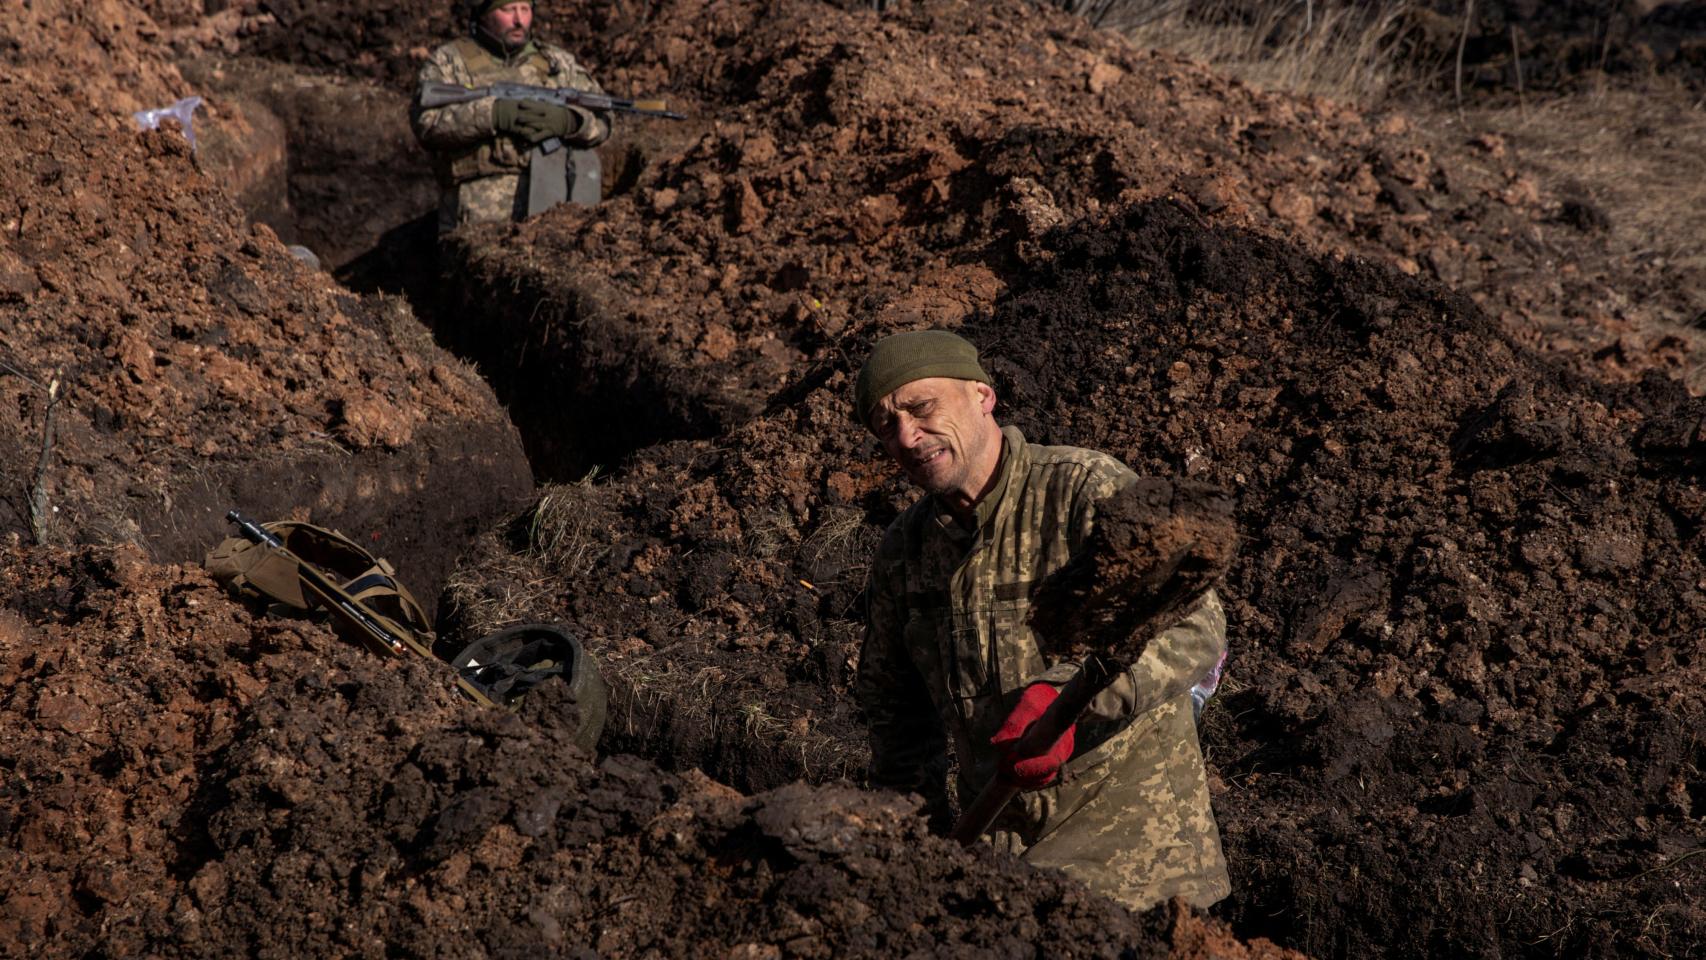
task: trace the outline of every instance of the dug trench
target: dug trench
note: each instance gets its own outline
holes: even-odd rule
[[[1223,166],[1225,185],[1200,186],[1104,136],[961,128],[947,145],[922,133],[945,109],[919,100],[920,119],[863,120],[862,77],[905,78],[849,17],[840,47],[803,45],[782,19],[745,24],[720,63],[676,62],[683,76],[756,73],[747,88],[776,120],[702,138],[600,212],[561,211],[530,225],[473,233],[452,247],[467,290],[462,344],[510,398],[540,393],[511,414],[550,430],[583,382],[599,416],[633,417],[635,400],[666,416],[641,431],[684,438],[664,445],[610,444],[596,463],[638,448],[608,481],[554,487],[534,512],[489,535],[451,587],[452,630],[469,635],[515,618],[569,622],[590,640],[617,688],[607,749],[632,751],[751,790],[862,773],[862,734],[847,695],[864,557],[905,496],[842,412],[854,360],[877,333],[923,322],[959,325],[987,350],[1007,409],[1032,438],[1104,447],[1146,472],[1204,476],[1239,492],[1248,549],[1228,588],[1237,625],[1232,680],[1204,724],[1237,892],[1222,909],[1244,930],[1328,956],[1641,954],[1692,942],[1702,919],[1676,891],[1698,888],[1698,786],[1700,705],[1686,680],[1698,670],[1697,479],[1687,429],[1689,402],[1656,379],[1613,388],[1576,354],[1550,361],[1524,350],[1560,319],[1524,292],[1519,254],[1453,260],[1440,233],[1424,242],[1433,270],[1500,308],[1501,324],[1441,288],[1243,229],[1238,208],[1264,228],[1281,195],[1239,200],[1301,136],[1274,116]],[[1489,225],[1514,209],[1454,177],[1377,171],[1375,204],[1347,240],[1401,270],[1419,210],[1467,203],[1455,224]],[[957,23],[946,16],[926,26],[892,21],[884,41],[942,52]],[[1184,184],[1187,202],[1096,214],[1154,180]],[[872,204],[867,156],[883,157],[897,208]],[[545,476],[576,479],[587,462],[546,455]],[[616,76],[641,75],[651,54],[608,57]],[[862,124],[858,149],[839,149],[831,120]],[[536,456],[574,442],[524,426]],[[1396,944],[1385,933],[1400,916],[1418,936]],[[784,60],[742,50],[793,49]]]
[[[685,76],[737,76],[776,124],[726,118],[598,213],[560,211],[531,225],[468,235],[455,261],[485,304],[467,329],[523,330],[558,353],[527,375],[547,382],[520,422],[562,419],[563,388],[592,373],[659,404],[688,437],[648,447],[642,432],[591,457],[570,449],[541,473],[574,479],[588,461],[623,465],[605,480],[549,487],[527,515],[487,531],[452,580],[448,622],[468,634],[514,619],[565,621],[587,636],[620,690],[605,753],[631,749],[748,789],[861,773],[863,740],[847,694],[863,565],[878,532],[908,498],[843,412],[855,360],[879,333],[925,323],[955,325],[985,348],[1007,411],[1033,440],[1102,446],[1144,472],[1206,478],[1238,493],[1247,549],[1227,586],[1236,627],[1233,676],[1204,723],[1237,893],[1221,909],[1242,928],[1324,956],[1616,956],[1683,951],[1701,938],[1699,678],[1700,409],[1662,377],[1641,377],[1666,356],[1619,344],[1615,386],[1596,379],[1603,355],[1537,356],[1546,307],[1502,288],[1501,258],[1448,254],[1458,223],[1538,224],[1545,216],[1420,165],[1366,194],[1362,228],[1325,214],[1293,225],[1274,172],[1318,197],[1303,155],[1368,133],[1357,121],[1226,88],[1192,67],[1139,57],[1030,8],[940,7],[930,19],[846,16],[815,6],[766,18],[737,3],[706,28],[699,8],[659,11],[654,47],[604,50],[617,79],[672,61]],[[147,717],[114,714],[108,747],[35,803],[21,822],[36,865],[85,841],[127,787],[158,773],[194,810],[161,875],[141,860],[123,877],[85,856],[30,874],[28,919],[69,952],[171,942],[243,949],[286,928],[300,899],[328,903],[299,949],[453,951],[447,931],[471,914],[487,947],[593,943],[606,954],[779,945],[773,955],[959,948],[1021,952],[1047,932],[1070,954],[1157,941],[1063,885],[939,846],[906,817],[830,788],[714,810],[715,787],[606,761],[597,769],[527,760],[560,756],[547,716],[517,725],[460,714],[424,673],[380,671],[318,632],[232,617],[200,576],[52,555],[11,561],[26,596],[68,597],[59,568],[97,585],[62,621],[23,603],[40,627],[0,623],[0,639],[46,631],[66,652],[9,661],[19,719],[48,717],[52,735],[9,768],[33,789],[64,768],[53,748],[101,743],[87,707],[114,702],[76,653],[158,607],[161,660],[139,658],[125,689],[170,699],[203,750],[137,736]],[[1104,137],[1054,115],[1063,132],[957,128],[946,114],[980,115],[974,73],[965,101],[934,106],[897,64],[936,53],[954,69],[988,64],[1030,35],[1047,35],[1055,54],[1028,53],[1044,82],[1077,93],[1095,56],[1135,77],[1264,118],[1257,135],[1206,134],[1117,82],[1104,94],[1214,156],[1225,182],[1190,180],[1203,155],[1140,160],[1127,132]],[[1444,287],[1395,274],[1417,251],[1500,308],[1497,324]],[[782,906],[682,918],[682,904],[760,904],[780,892]],[[40,830],[57,803],[85,812],[78,829]],[[1478,212],[1445,226],[1415,216],[1435,204]],[[727,41],[684,53],[670,42],[707,28]],[[504,765],[457,752],[474,739],[516,759]],[[857,820],[887,825],[846,849],[834,845]],[[871,909],[906,920],[871,941]],[[548,818],[534,801],[557,794],[581,799]],[[526,441],[534,454],[568,445],[546,434]],[[124,896],[162,875],[159,899]],[[1338,243],[1377,262],[1320,253]],[[552,322],[525,326],[542,302]],[[1321,183],[1351,183],[1355,164]]]
[[[231,531],[224,514],[234,508],[268,519],[305,519],[336,527],[412,567],[428,603],[470,534],[511,509],[532,489],[519,442],[490,392],[469,367],[440,349],[397,298],[357,297],[291,256],[269,228],[245,220],[180,136],[163,132],[140,135],[115,123],[73,124],[50,108],[54,94],[35,73],[20,70],[2,90],[15,109],[41,115],[0,142],[7,192],[24,204],[12,215],[4,254],[5,418],[0,424],[0,533],[54,544],[131,542],[165,563],[195,560]]]
[[[1700,405],[1661,375],[1620,386],[1590,380],[1516,345],[1463,297],[1370,264],[1311,256],[1286,243],[1205,223],[1188,207],[1160,201],[1049,233],[1028,260],[1030,287],[961,326],[985,351],[1007,414],[1035,441],[1073,441],[1113,451],[1142,472],[1203,478],[1237,492],[1245,549],[1225,588],[1236,636],[1228,692],[1203,718],[1236,893],[1220,908],[1242,931],[1327,956],[1633,956],[1697,942],[1703,919],[1687,892],[1704,882],[1689,853],[1701,844],[1700,640],[1706,597],[1701,591]],[[789,780],[857,776],[863,765],[861,730],[847,700],[862,556],[907,496],[843,415],[854,361],[843,358],[786,386],[764,412],[722,437],[643,450],[609,482],[559,487],[508,536],[491,536],[453,583],[454,605],[470,626],[516,618],[563,620],[589,637],[621,692],[610,741],[754,790]],[[842,347],[847,359],[886,327],[870,324]],[[1387,935],[1399,917],[1417,935],[1399,942]]]
[[[409,88],[309,66],[251,56],[205,57],[183,63],[185,78],[218,100],[231,120],[205,133],[207,166],[223,174],[250,221],[269,225],[283,241],[308,251],[319,266],[356,293],[401,295],[442,344],[477,364],[516,424],[535,474],[542,479],[567,480],[618,462],[633,449],[674,437],[711,435],[727,417],[716,414],[711,390],[649,352],[643,328],[598,289],[591,274],[573,289],[546,288],[467,261],[454,240],[438,240],[437,186],[408,125]],[[612,200],[632,188],[648,156],[663,146],[635,131],[601,151]],[[599,409],[598,418],[564,415],[565,410]]]

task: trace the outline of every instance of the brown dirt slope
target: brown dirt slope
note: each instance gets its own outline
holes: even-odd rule
[[[290,514],[338,524],[397,561],[428,599],[467,532],[532,489],[512,427],[471,368],[440,350],[400,300],[360,299],[293,258],[265,227],[249,229],[176,132],[141,134],[55,109],[41,82],[16,74],[0,81],[0,99],[12,119],[0,139],[0,192],[9,198],[0,217],[0,393],[0,532],[58,543],[128,539],[167,559],[195,558],[225,534],[224,511],[236,507],[269,519]],[[50,414],[49,386],[60,383]]]
[[[67,112],[75,105],[82,123],[104,128],[126,122],[130,112],[166,106],[193,92],[182,82],[158,25],[142,5],[119,0],[80,0],[65,4],[37,4],[8,0],[0,17],[0,59],[9,75],[35,75],[50,82],[55,96],[48,100]]]
[[[1289,957],[1270,946],[1236,944],[1222,927],[1182,912],[1136,917],[1054,874],[1038,874],[1007,858],[925,836],[909,805],[847,788],[798,785],[748,798],[699,777],[670,775],[630,756],[594,763],[574,746],[546,687],[520,716],[474,707],[451,694],[443,668],[419,659],[386,664],[311,625],[254,617],[232,604],[199,569],[150,565],[132,548],[4,549],[0,620],[0,888],[0,954],[45,957],[101,955],[599,956],[872,957],[886,956]]]

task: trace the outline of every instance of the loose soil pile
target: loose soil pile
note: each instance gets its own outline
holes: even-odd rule
[[[513,412],[538,471],[557,479],[620,463],[613,477],[548,488],[536,507],[498,529],[480,520],[527,485],[510,428],[468,368],[438,352],[399,301],[358,298],[292,259],[268,229],[246,229],[173,132],[136,136],[102,99],[87,123],[54,108],[37,34],[10,33],[0,176],[14,205],[0,221],[4,522],[13,537],[0,570],[2,952],[199,954],[231,952],[793,956],[928,954],[1242,956],[1244,948],[1184,910],[1133,917],[1060,878],[928,837],[908,802],[858,793],[864,737],[846,688],[856,659],[864,568],[879,531],[912,498],[845,414],[851,375],[874,337],[925,325],[956,327],[982,346],[1008,418],[1034,441],[1095,445],[1145,472],[1233,490],[1246,543],[1227,583],[1235,660],[1203,727],[1236,893],[1218,909],[1238,930],[1332,957],[1687,955],[1706,939],[1703,646],[1706,408],[1664,375],[1690,363],[1690,340],[1658,325],[1706,306],[1675,274],[1618,263],[1590,204],[1544,194],[1499,138],[1456,144],[1328,103],[1260,94],[1177,58],[1142,53],[1029,4],[918,3],[893,16],[816,4],[677,1],[555,24],[612,91],[672,96],[696,116],[684,125],[629,124],[609,151],[611,200],[456,237],[444,264],[458,281],[433,316],[440,337],[479,362]],[[198,570],[156,566],[125,547],[23,548],[32,502],[60,506],[49,540],[131,540],[170,560],[199,556],[228,504],[310,514],[378,544],[430,599],[435,569],[476,526],[486,532],[448,591],[446,647],[514,619],[565,623],[585,637],[616,687],[604,752],[639,751],[681,772],[574,752],[549,692],[516,717],[461,704],[436,664],[380,661],[311,626],[258,618],[229,603]],[[266,118],[358,160],[357,113],[399,106],[424,49],[451,34],[443,5],[237,5],[218,24],[182,3],[149,7],[179,55],[246,48],[277,63],[202,61],[191,73],[231,92],[212,112],[238,144]],[[95,6],[85,23],[153,98],[184,93],[138,11]],[[285,199],[406,217],[370,194],[400,129],[388,119],[362,175],[293,177]],[[64,381],[47,472],[34,473],[52,378]],[[373,85],[315,74],[309,110],[280,61],[371,79]],[[371,270],[420,239],[386,230]],[[231,183],[275,185],[281,153]]]
[[[29,74],[0,79],[0,95],[12,120],[0,144],[0,192],[11,198],[0,223],[0,329],[5,331],[0,374],[0,532],[58,543],[133,541],[165,560],[195,559],[227,533],[223,514],[234,507],[270,520],[288,515],[335,525],[406,566],[417,590],[430,599],[468,534],[524,497],[532,485],[512,428],[473,369],[440,350],[400,300],[358,298],[294,258],[265,227],[246,228],[229,198],[201,170],[177,131],[142,133],[59,108]]]
[[[518,715],[475,707],[451,694],[445,666],[418,659],[386,665],[315,626],[248,615],[197,569],[150,565],[132,549],[6,549],[0,580],[8,606],[0,611],[0,730],[3,753],[0,951],[17,956],[151,955],[566,956],[1036,956],[1165,958],[1297,956],[1269,947],[1247,948],[1184,909],[1136,917],[1055,874],[1038,873],[1009,858],[927,836],[911,805],[850,788],[797,785],[749,799],[698,776],[671,776],[629,756],[595,762],[577,749],[547,686]]]
[[[669,93],[696,118],[680,128],[642,120],[624,126],[649,165],[631,189],[593,211],[561,209],[518,228],[468,232],[450,252],[457,308],[436,323],[441,338],[478,362],[513,409],[540,473],[565,480],[658,438],[721,434],[761,407],[790,372],[829,357],[855,318],[948,323],[1028,286],[1019,253],[1047,231],[1117,205],[1166,196],[1184,197],[1212,222],[1257,228],[1332,255],[1363,255],[1414,274],[1430,275],[1469,293],[1527,343],[1575,352],[1576,362],[1627,375],[1626,368],[1683,362],[1685,343],[1652,323],[1693,318],[1700,289],[1659,269],[1612,262],[1587,200],[1543,196],[1498,137],[1440,144],[1414,131],[1402,116],[1366,117],[1340,105],[1259,93],[1173,56],[1140,52],[1071,18],[1022,4],[931,3],[885,17],[809,4],[678,2],[661,6],[636,31],[573,41],[611,89]],[[616,414],[592,428],[553,414],[555,397]]]

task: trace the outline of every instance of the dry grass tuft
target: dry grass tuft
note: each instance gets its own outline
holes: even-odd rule
[[[467,642],[513,624],[549,621],[559,584],[555,576],[542,575],[532,558],[513,553],[499,545],[496,537],[486,534],[486,541],[452,571],[445,584],[442,617],[457,624],[457,637],[443,638],[446,643]]]
[[[870,563],[883,530],[868,523],[862,510],[833,507],[800,546],[799,556],[818,589],[826,591],[845,585],[858,589],[864,584]]]
[[[607,512],[594,502],[593,473],[574,484],[546,485],[532,511],[520,518],[507,536],[501,531],[490,531],[450,574],[443,595],[448,605],[445,618],[456,624],[456,632],[467,640],[519,623],[552,621],[565,584],[589,575],[610,549],[613,537]],[[525,549],[515,549],[512,539],[524,535]]]
[[[548,564],[557,575],[568,580],[588,574],[610,548],[611,531],[600,525],[586,508],[596,469],[574,484],[550,485],[545,488],[530,520],[528,531],[528,546],[531,553]]]
[[[1424,23],[1431,22],[1413,0],[1383,0],[1371,3],[1346,0],[1217,0],[1211,3],[1187,3],[1182,0],[1079,0],[1065,5],[1107,28],[1120,31],[1138,45],[1175,51],[1204,61],[1261,89],[1316,95],[1371,105],[1393,94],[1419,85],[1437,65],[1412,63],[1413,39]]]

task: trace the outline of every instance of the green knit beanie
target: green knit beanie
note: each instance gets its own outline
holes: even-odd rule
[[[965,339],[951,332],[939,330],[925,330],[895,334],[884,338],[875,345],[857,380],[854,399],[855,413],[860,423],[869,429],[871,415],[880,401],[896,389],[920,379],[942,377],[991,383],[991,378],[980,365],[976,347]]]
[[[469,0],[470,20],[478,20],[494,9],[516,1],[517,0]]]

